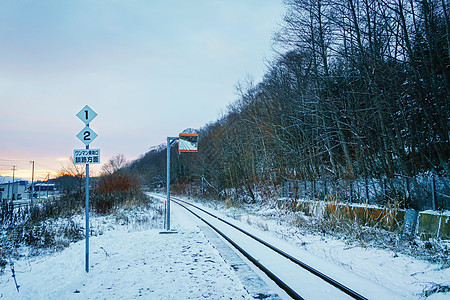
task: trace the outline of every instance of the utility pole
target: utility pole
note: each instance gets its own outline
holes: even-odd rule
[[[13,165],[12,167],[13,175],[13,182],[14,184],[15,173],[15,169],[16,171],[17,166]]]
[[[13,171],[12,189],[12,200],[16,199],[15,198],[15,190],[14,192],[15,185],[14,181],[15,177],[15,171],[17,166],[13,165],[12,171]]]
[[[48,200],[49,192],[49,186],[48,182],[50,173],[48,173],[46,182],[47,184],[47,198]]]
[[[10,189],[11,181],[8,181],[7,197],[6,201],[7,200],[9,200],[10,196]]]
[[[34,188],[34,161],[30,161],[30,162],[32,165],[32,176],[31,191],[31,197],[30,200],[31,198],[30,202],[31,200],[31,205],[33,204]]]

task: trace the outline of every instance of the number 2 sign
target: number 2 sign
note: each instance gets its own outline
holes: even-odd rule
[[[88,145],[98,136],[90,127],[86,126],[85,127],[85,128],[79,132],[76,136],[87,146]]]

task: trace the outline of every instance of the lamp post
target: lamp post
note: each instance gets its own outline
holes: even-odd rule
[[[166,221],[167,219],[166,225],[166,229],[168,233],[170,230],[170,150],[171,144],[175,141],[179,139],[178,137],[167,137],[167,185],[166,183],[167,188],[166,192],[167,194],[167,198],[166,203],[167,207],[166,212]]]
[[[161,233],[175,233],[175,231],[170,231],[170,148],[172,143],[178,140],[180,140],[178,150],[180,152],[198,152],[197,148],[198,146],[198,134],[180,133],[178,137],[167,137],[167,182],[166,187],[167,185],[166,216],[166,232]]]

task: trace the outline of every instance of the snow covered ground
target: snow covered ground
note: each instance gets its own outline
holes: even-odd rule
[[[125,218],[91,216],[91,226],[97,235],[90,238],[90,273],[85,273],[84,258],[85,241],[80,241],[71,245],[63,251],[14,261],[17,282],[21,290],[17,292],[10,268],[6,268],[4,275],[0,276],[0,299],[204,299],[250,299],[249,295],[231,267],[227,264],[197,226],[197,222],[188,218],[176,205],[172,205],[172,227],[178,230],[178,234],[158,234],[163,224],[157,229],[144,222],[123,222]],[[269,217],[269,213],[256,215],[234,208],[223,211],[224,215],[232,216],[248,229],[266,236],[269,239],[278,240],[280,245],[287,244],[321,260],[321,266],[339,266],[363,278],[374,282],[390,290],[404,299],[425,299],[424,291],[439,285],[450,286],[450,269],[385,250],[361,247],[349,244],[344,241],[313,234],[307,235],[289,226],[286,220],[277,220]],[[450,299],[450,293],[434,293],[427,299]],[[370,295],[363,295],[372,299],[378,299],[375,289]],[[131,220],[136,214],[132,212],[123,212]],[[79,216],[76,221],[84,224],[83,218]]]
[[[93,217],[92,227],[102,234],[90,238],[90,273],[85,273],[85,242],[81,241],[73,244],[63,251],[49,256],[42,256],[14,262],[17,281],[21,290],[17,292],[9,267],[0,279],[0,299],[200,299],[204,298],[215,299],[249,299],[248,295],[230,267],[223,260],[218,253],[208,242],[199,229],[186,223],[181,228],[174,220],[174,225],[180,228],[177,234],[159,234],[160,229],[145,229],[116,224],[114,217]]]

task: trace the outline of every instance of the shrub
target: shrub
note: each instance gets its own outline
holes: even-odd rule
[[[117,172],[112,174],[106,175],[101,177],[96,189],[96,193],[101,194],[110,194],[120,192],[124,192],[137,191],[140,189],[140,185],[139,181],[136,176],[128,173]]]

